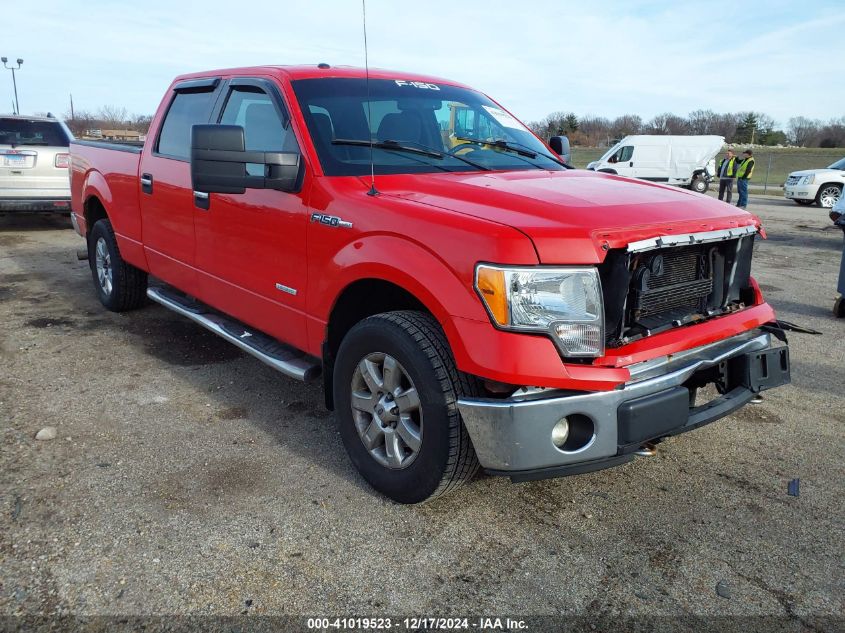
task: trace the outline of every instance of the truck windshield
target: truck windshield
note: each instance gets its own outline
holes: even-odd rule
[[[369,93],[364,79],[327,78],[295,80],[292,85],[325,173],[331,176],[366,175],[370,173],[371,141],[373,166],[376,174],[392,174],[452,171],[458,172],[490,170],[559,170],[566,169],[525,126],[486,97],[474,91],[449,85],[400,80],[370,80]],[[422,151],[407,151],[415,147]]]

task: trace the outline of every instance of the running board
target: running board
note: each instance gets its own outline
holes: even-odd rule
[[[251,329],[238,321],[222,314],[188,296],[168,287],[148,287],[147,292],[148,298],[181,315],[190,319],[289,377],[308,382],[318,377],[322,367],[316,359],[257,330]]]

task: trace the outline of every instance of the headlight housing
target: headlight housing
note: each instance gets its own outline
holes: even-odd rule
[[[802,178],[801,183],[803,185],[813,184],[814,183],[815,175],[807,175]]]
[[[476,267],[475,286],[495,326],[505,330],[544,333],[550,336],[565,357],[598,357],[604,355],[604,323],[601,284],[597,269],[590,267],[535,267],[529,268],[507,267],[480,264]]]

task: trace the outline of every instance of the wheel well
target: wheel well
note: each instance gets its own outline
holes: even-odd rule
[[[327,408],[333,409],[332,378],[334,359],[345,335],[353,326],[367,317],[386,312],[398,310],[414,310],[430,313],[424,304],[407,290],[390,282],[378,279],[363,279],[355,282],[346,287],[336,301],[329,318],[326,337],[323,347],[323,363],[324,391]]]
[[[108,217],[102,202],[95,196],[90,196],[86,201],[84,205],[84,215],[86,222],[86,228],[89,233],[95,223],[101,219],[107,219]]]

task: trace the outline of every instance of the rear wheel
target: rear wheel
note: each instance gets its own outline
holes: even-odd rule
[[[122,259],[114,233],[109,220],[101,219],[94,224],[88,236],[88,257],[94,283],[100,301],[109,310],[119,312],[134,309],[143,305],[146,294],[147,282],[147,273],[127,263]]]
[[[834,183],[822,185],[816,197],[816,201],[822,208],[832,208],[842,194],[842,186]]]
[[[840,318],[845,318],[845,296],[839,296],[835,301],[833,309],[833,313],[835,317]]]
[[[342,439],[352,462],[371,486],[383,494],[400,503],[420,503],[452,491],[470,479],[479,468],[476,455],[456,407],[459,395],[475,393],[474,382],[457,371],[444,335],[438,323],[430,316],[421,312],[401,311],[380,314],[366,319],[354,326],[343,339],[336,360],[333,379],[334,398]]]

